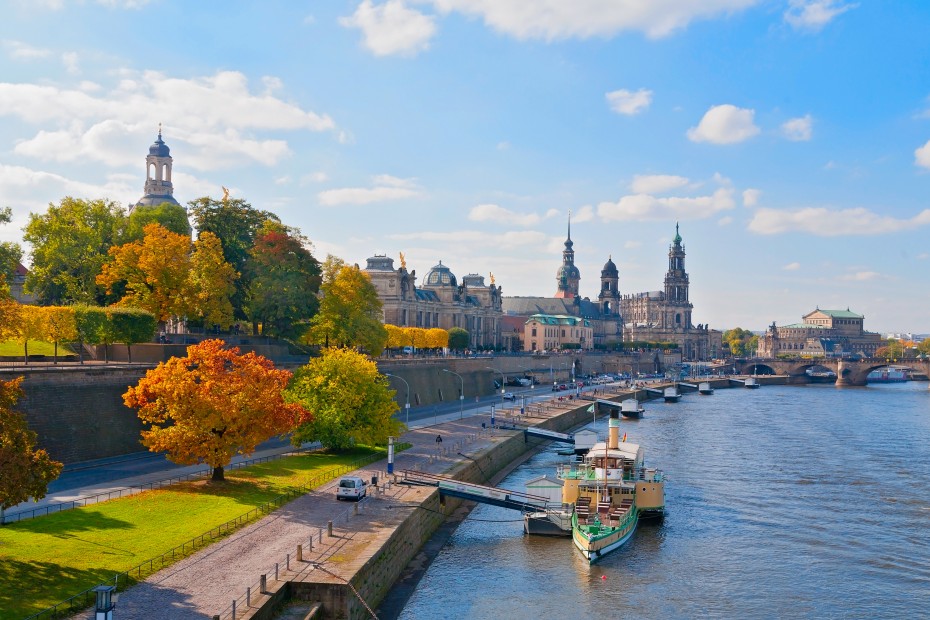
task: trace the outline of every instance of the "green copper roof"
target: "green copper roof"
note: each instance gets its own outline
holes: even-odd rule
[[[849,310],[835,310],[819,309],[819,311],[825,314],[834,318],[864,318],[863,316]]]
[[[676,234],[674,239],[674,243],[676,244],[680,244],[682,240],[682,239],[679,233],[679,225],[676,221]]]

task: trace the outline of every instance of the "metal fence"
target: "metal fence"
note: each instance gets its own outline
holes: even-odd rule
[[[226,522],[163,553],[114,576],[112,582],[114,586],[128,585],[130,581],[139,581],[208,545],[228,535],[245,525],[273,511],[317,486],[344,474],[384,458],[381,454],[373,454],[348,464],[330,468],[307,479],[302,484],[232,520]],[[91,587],[77,594],[29,617],[24,620],[49,620],[67,617],[94,604],[96,595]],[[262,460],[272,460],[269,456]],[[259,462],[263,459],[255,459]]]

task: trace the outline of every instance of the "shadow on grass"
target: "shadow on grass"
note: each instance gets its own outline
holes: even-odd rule
[[[112,529],[129,529],[135,527],[133,523],[106,516],[100,511],[87,508],[81,508],[53,514],[40,518],[30,519],[3,526],[10,530],[40,534],[67,535],[71,533]]]
[[[0,605],[0,620],[19,620],[58,603],[80,591],[93,587],[105,581],[111,583],[116,571],[103,567],[77,569],[49,562],[24,562],[5,558],[0,564]],[[80,601],[75,608],[82,608]],[[93,599],[88,598],[88,603]]]

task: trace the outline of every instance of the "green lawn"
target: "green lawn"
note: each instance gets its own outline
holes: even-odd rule
[[[49,607],[77,593],[104,581],[111,581],[114,576],[237,517],[295,487],[303,485],[313,478],[340,465],[346,465],[367,457],[377,461],[385,455],[385,450],[360,449],[344,454],[317,452],[288,457],[238,470],[226,471],[226,483],[191,482],[0,527],[0,619],[20,619]]]
[[[42,341],[34,341],[30,340],[28,344],[28,351],[29,355],[43,355],[54,356],[54,344]],[[9,341],[0,341],[0,356],[17,356],[22,357],[24,353],[24,349],[21,342]],[[60,343],[58,347],[58,355],[62,356],[74,353],[68,344]]]

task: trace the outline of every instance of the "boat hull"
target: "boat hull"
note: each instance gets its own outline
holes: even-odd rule
[[[623,546],[634,534],[638,521],[638,513],[635,513],[628,522],[617,528],[603,528],[607,532],[592,536],[587,535],[577,523],[573,522],[572,535],[574,545],[590,563],[594,563],[609,553]]]
[[[709,389],[703,389],[699,390],[699,394],[702,395],[713,395],[715,389],[711,388],[707,388]]]

